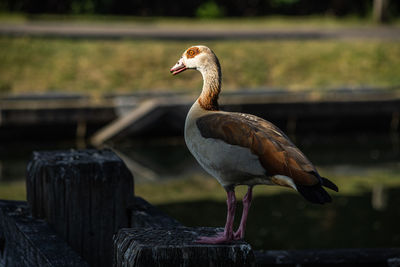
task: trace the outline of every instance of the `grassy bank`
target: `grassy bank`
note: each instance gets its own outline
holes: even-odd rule
[[[25,181],[0,181],[0,199],[13,200],[26,200],[26,192]]]
[[[224,202],[226,198],[226,193],[216,180],[208,176],[206,177],[198,176],[185,179],[174,180],[167,182],[135,184],[135,194],[139,195],[154,204],[160,204],[189,201],[197,201],[205,199]],[[360,170],[359,174],[349,174],[339,171],[331,169],[326,170],[319,168],[321,173],[336,183],[340,189],[339,194],[328,190],[331,195],[354,196],[371,192],[375,186],[382,186],[386,188],[400,188],[400,181],[397,168],[388,169],[382,168],[368,168]],[[275,186],[256,186],[254,189],[254,195],[257,196],[283,194],[281,193],[292,194],[299,194],[292,190],[287,188]],[[238,199],[242,198],[248,189],[244,186],[240,186],[236,188]]]
[[[80,40],[0,37],[0,94],[59,91],[68,92],[81,92],[95,94],[110,92],[129,92],[143,90],[198,90],[202,85],[201,74],[185,72],[177,77],[170,76],[169,69],[178,59],[183,51],[191,45],[200,43],[210,46],[219,57],[223,70],[223,81],[225,90],[234,90],[240,88],[283,87],[292,89],[337,87],[344,86],[388,86],[400,84],[400,43],[393,41],[365,40],[285,41],[209,41],[205,42],[173,41],[136,41],[132,40],[112,41]]]
[[[197,201],[205,199],[224,202],[226,198],[226,193],[218,182],[210,176],[196,175],[187,178],[135,184],[135,194],[142,197],[154,205],[189,201]],[[376,186],[382,186],[386,188],[400,188],[399,170],[399,166],[385,167],[381,167],[360,169],[357,174],[349,171],[329,168],[327,169],[319,168],[321,174],[327,177],[336,183],[340,189],[340,193],[333,193],[329,191],[333,195],[355,196],[369,192]],[[24,181],[11,181],[9,182],[0,182],[0,198],[5,199],[24,200],[26,197]],[[281,193],[298,194],[294,191],[287,188],[275,186],[257,186],[254,190],[254,195],[257,196],[283,194]],[[238,199],[245,195],[247,189],[245,186],[240,186],[236,188]]]

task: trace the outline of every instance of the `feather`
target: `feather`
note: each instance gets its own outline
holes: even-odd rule
[[[292,178],[295,184],[308,185],[314,185],[320,183],[319,179],[311,173],[316,172],[313,165],[289,139],[281,130],[271,123],[255,116],[247,114],[219,112],[203,116],[197,119],[196,124],[201,133],[204,138],[210,138],[219,139],[229,144],[249,148],[253,154],[257,155],[261,164],[265,168],[267,176],[284,175]]]

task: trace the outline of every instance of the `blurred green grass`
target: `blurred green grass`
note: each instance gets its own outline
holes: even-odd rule
[[[206,200],[212,200],[224,202],[226,199],[226,193],[216,180],[209,176],[193,176],[186,179],[181,179],[162,181],[155,183],[139,183],[135,184],[135,194],[144,198],[154,205],[161,204],[189,201]],[[350,196],[357,196],[371,191],[377,185],[389,188],[400,187],[399,168],[370,168],[360,169],[359,174],[337,171],[331,168],[323,169],[319,168],[320,173],[332,180],[340,189],[339,193],[328,190],[334,199],[335,195]],[[254,187],[254,196],[273,195],[284,193],[293,194],[299,194],[293,190],[287,188],[275,186],[260,186]],[[235,189],[240,200],[247,191],[247,186],[240,186]]]
[[[265,40],[249,41],[198,41],[122,40],[82,40],[0,37],[0,93],[24,93],[57,91],[86,93],[93,94],[117,92],[186,90],[197,92],[202,84],[201,75],[187,72],[175,77],[170,76],[169,69],[179,58],[182,52],[191,45],[203,44],[212,48],[220,59],[223,73],[223,83],[225,90],[235,90],[241,88],[282,87],[295,90],[302,89],[316,89],[334,87],[391,86],[400,84],[400,43],[395,41],[369,40],[357,40],[269,41]]]
[[[0,199],[11,200],[26,200],[26,192],[25,181],[11,181],[3,182],[5,181],[0,181]]]
[[[135,194],[142,197],[154,205],[187,201],[194,201],[207,199],[224,202],[226,198],[226,193],[218,182],[213,177],[206,175],[196,174],[191,176],[175,179],[160,180],[155,182],[147,182],[135,183]],[[399,166],[384,167],[361,168],[356,174],[354,171],[338,170],[334,168],[319,168],[321,174],[327,177],[337,184],[340,190],[338,194],[329,190],[334,199],[334,195],[353,196],[360,195],[371,191],[376,185],[392,188],[400,187],[399,170]],[[10,181],[6,182],[0,182],[0,193],[1,199],[23,200],[26,199],[25,186],[25,181]],[[272,195],[284,193],[293,194],[299,194],[292,190],[287,188],[275,186],[256,186],[254,189],[254,196]],[[239,200],[246,192],[248,187],[240,186],[235,189]]]

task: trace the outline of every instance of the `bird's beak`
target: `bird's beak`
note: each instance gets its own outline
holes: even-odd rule
[[[181,58],[170,70],[170,72],[174,75],[175,75],[186,70],[187,68],[183,61],[183,58]]]

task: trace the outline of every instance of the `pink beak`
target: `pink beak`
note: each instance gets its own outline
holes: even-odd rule
[[[170,70],[170,72],[174,75],[175,75],[186,70],[187,69],[184,63],[183,64],[183,59],[181,58]]]

